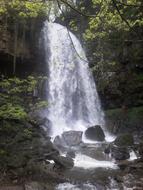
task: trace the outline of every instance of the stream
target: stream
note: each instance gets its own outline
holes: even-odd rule
[[[105,125],[104,114],[102,110],[99,97],[96,89],[96,85],[89,67],[87,58],[81,44],[74,34],[67,30],[67,28],[59,24],[45,21],[41,36],[42,45],[44,46],[46,67],[47,68],[48,82],[46,88],[48,104],[48,108],[44,113],[50,122],[50,133],[53,143],[56,139],[60,139],[63,133],[73,131],[82,132],[82,141],[78,144],[73,146],[73,142],[67,146],[61,139],[58,145],[63,149],[58,148],[64,157],[68,151],[74,152],[74,166],[71,170],[64,171],[64,174],[68,180],[64,183],[58,184],[55,188],[55,190],[112,190],[124,189],[118,186],[113,177],[118,175],[119,169],[114,159],[104,152],[106,146],[116,138],[111,136],[106,129]],[[94,141],[86,138],[85,132],[88,128],[96,125],[100,125],[105,135],[105,140],[102,142]],[[134,159],[137,157],[132,151],[130,159]],[[70,140],[74,142],[74,138]]]

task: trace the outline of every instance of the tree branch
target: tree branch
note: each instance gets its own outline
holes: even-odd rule
[[[118,13],[121,18],[127,25],[131,30],[132,28],[129,23],[124,17],[120,11],[117,5],[115,0],[111,0]]]
[[[61,2],[65,4],[73,10],[82,16],[87,17],[97,17],[97,16],[99,13],[101,9],[101,7],[103,0],[102,1],[100,5],[100,8],[96,15],[89,15],[82,12],[77,9],[71,5],[71,4],[64,0],[60,0]]]
[[[68,35],[71,41],[71,43],[78,57],[85,62],[89,63],[88,62],[88,61],[80,56],[76,49],[71,36],[69,30],[67,28]],[[57,2],[58,6],[62,13],[65,18],[65,15],[60,5],[59,0],[57,0]]]
[[[120,1],[117,1],[117,3],[123,5],[123,6],[132,7],[143,7],[143,5],[130,4],[127,4]]]
[[[129,23],[120,11],[117,5],[117,4],[116,0],[111,0],[114,6],[122,20],[123,20],[130,29],[132,31],[139,37],[142,38],[142,36],[137,32],[139,31],[137,31],[133,28],[131,27]]]

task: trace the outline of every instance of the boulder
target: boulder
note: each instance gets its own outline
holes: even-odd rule
[[[54,145],[59,149],[64,151],[65,149],[66,146],[67,148],[67,145],[63,138],[59,136],[56,136],[54,140]]]
[[[111,156],[116,160],[125,160],[130,158],[129,150],[125,147],[119,147],[113,146],[111,149]]]
[[[104,150],[105,155],[106,154],[110,154],[110,148],[111,150],[110,144],[106,146]]]
[[[54,190],[54,188],[52,184],[42,183],[38,181],[39,182],[35,181],[30,181],[32,182],[27,182],[25,185],[25,186],[24,190]]]
[[[118,165],[121,170],[125,170],[126,168],[130,167],[131,163],[131,161],[125,160],[120,160],[122,161],[118,161]]]
[[[48,157],[49,160],[53,160],[55,164],[55,168],[60,169],[70,169],[74,166],[74,162],[72,158],[68,156],[69,157],[65,156],[67,157],[63,156],[59,156],[61,155],[57,156],[51,155],[52,156]]]
[[[63,140],[65,141],[68,146],[75,146],[79,145],[82,141],[82,136],[83,132],[79,131],[66,131],[68,132],[64,132],[62,135]]]
[[[60,166],[58,167],[66,169],[70,169],[74,166],[74,162],[73,159],[69,157],[59,156],[54,158],[55,165]]]
[[[107,155],[104,154],[104,150],[100,147],[92,147],[94,148],[90,147],[87,147],[85,150],[85,148],[81,150],[82,154],[86,155],[94,159],[101,161],[110,160],[107,156]]]
[[[97,125],[96,126],[90,127],[85,131],[85,134],[86,138],[91,139],[89,140],[100,141],[104,141],[105,139],[105,135],[101,127],[102,126]]]
[[[140,142],[138,146],[138,151],[141,158],[143,158],[143,142]]]
[[[115,145],[120,146],[132,146],[134,143],[134,139],[132,135],[133,134],[122,134],[118,136],[117,137],[114,142]]]
[[[75,152],[73,150],[69,150],[66,155],[66,157],[75,158]]]

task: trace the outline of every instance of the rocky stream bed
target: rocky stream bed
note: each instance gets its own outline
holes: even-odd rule
[[[90,129],[92,136],[95,129],[102,131],[98,136],[98,141],[92,141],[88,143],[82,141],[83,135],[81,131],[72,131],[64,132],[61,136],[57,136],[52,144],[49,137],[45,136],[43,132],[38,132],[43,130],[43,126],[37,131],[41,136],[37,138],[36,131],[31,141],[31,145],[28,144],[29,150],[24,156],[23,154],[26,146],[26,142],[18,142],[23,146],[23,150],[22,147],[19,156],[16,152],[15,154],[9,163],[8,170],[1,170],[0,183],[0,190],[123,190],[129,189],[138,190],[143,189],[143,162],[142,155],[143,153],[141,137],[137,139],[132,134],[123,134],[117,135],[116,139],[112,142],[107,142],[105,139],[104,133],[100,127],[90,127],[85,133],[90,141]],[[24,164],[24,158],[27,158],[27,164]]]

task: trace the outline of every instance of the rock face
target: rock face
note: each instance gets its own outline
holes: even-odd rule
[[[65,149],[63,148],[67,146],[65,142],[62,137],[58,136],[56,136],[54,140],[54,145],[61,150],[63,150]]]
[[[71,169],[74,165],[73,159],[71,157],[67,156],[66,157],[64,156],[56,155],[52,154],[54,155],[47,155],[46,159],[47,158],[49,160],[53,160],[55,163],[55,168],[62,169]]]
[[[30,182],[32,183],[25,184],[25,189],[28,190],[37,190],[41,189],[41,186],[36,182]]]
[[[41,183],[36,181],[33,181],[25,184],[25,188],[23,189],[28,190],[54,190],[54,187],[45,183]]]
[[[83,132],[79,131],[66,131],[68,132],[64,132],[62,135],[62,136],[64,140],[68,146],[74,146],[79,145],[82,141],[82,136]]]
[[[54,160],[55,164],[55,167],[59,167],[65,169],[71,169],[74,165],[73,159],[69,157],[59,156],[57,158],[56,156]]]
[[[130,134],[120,134],[122,135],[118,135],[111,147],[111,156],[116,160],[125,160],[130,158],[129,149],[130,146],[133,146],[134,142],[134,139],[132,135]]]
[[[85,135],[88,139],[96,141],[104,141],[105,139],[105,135],[102,129],[99,125],[97,125],[93,127],[89,127],[85,132]]]
[[[143,142],[140,142],[138,146],[138,151],[141,158],[143,159]]]
[[[56,136],[54,140],[54,144],[59,148],[60,148],[60,149],[64,147],[75,146],[79,145],[82,141],[82,136],[83,132],[79,131],[66,131],[68,132],[64,132],[60,138],[60,136]]]
[[[113,146],[111,149],[111,156],[116,160],[125,160],[130,158],[129,150],[127,148],[123,147],[119,147]]]
[[[130,134],[124,134],[117,136],[117,137],[114,142],[115,145],[120,146],[132,146],[134,143],[134,139],[132,135]]]
[[[81,153],[97,160],[101,161],[110,160],[110,158],[105,155],[104,150],[104,146],[102,146],[102,145],[97,147],[93,145],[93,146],[88,145],[85,147],[81,148]]]
[[[50,134],[51,130],[51,121],[49,119],[45,118],[43,118],[43,120],[41,122],[40,127],[44,129],[45,133]]]
[[[66,156],[71,158],[75,158],[75,152],[71,150],[67,152]]]
[[[21,76],[23,76],[26,74],[30,75],[33,71],[38,70],[36,71],[41,72],[40,68],[42,63],[43,62],[38,60],[42,60],[43,55],[43,51],[39,51],[37,47],[39,42],[38,41],[41,30],[43,23],[43,19],[36,19],[38,18],[32,19],[28,18],[26,21],[25,29],[23,28],[23,24],[20,23],[22,22],[17,22],[18,27],[17,32],[18,33],[17,40],[17,44],[16,44],[15,43],[14,25],[8,24],[14,21],[9,17],[7,22],[4,21],[3,17],[1,17],[0,20],[0,37],[1,35],[0,42],[0,48],[1,68],[1,74],[11,75],[13,71],[13,65],[14,53],[16,57],[16,73]],[[25,32],[25,38],[23,38],[23,32]],[[16,45],[16,49],[16,53],[14,52],[15,46]]]

